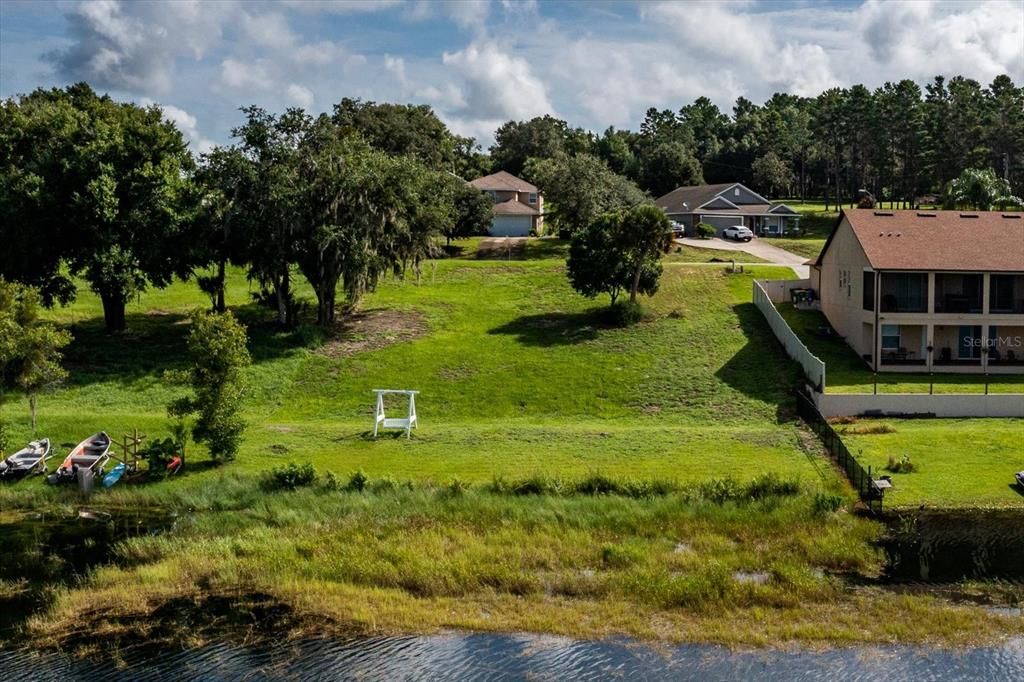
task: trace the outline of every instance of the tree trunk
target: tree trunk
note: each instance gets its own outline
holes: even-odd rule
[[[119,293],[114,294],[105,292],[100,294],[103,307],[106,330],[109,332],[123,331],[126,327],[125,309],[126,305],[124,296]]]
[[[630,303],[636,303],[638,290],[642,269],[642,263],[637,265],[634,275],[630,293]]]
[[[218,264],[218,285],[215,306],[216,312],[221,313],[226,312],[225,292],[226,282],[226,264],[224,259],[221,259]]]
[[[290,323],[289,308],[289,290],[290,280],[288,271],[284,270],[276,283],[275,289],[278,311],[278,323],[283,326],[287,327]]]
[[[31,426],[32,438],[35,439],[37,422],[36,415],[37,397],[35,393],[29,394],[29,398],[31,421]]]

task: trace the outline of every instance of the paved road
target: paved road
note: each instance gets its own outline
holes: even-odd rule
[[[710,239],[681,238],[674,241],[679,244],[699,248],[745,252],[763,259],[774,265],[789,267],[795,272],[798,277],[804,279],[809,277],[809,266],[803,264],[809,259],[764,242],[756,238],[749,242],[738,242],[715,237]]]

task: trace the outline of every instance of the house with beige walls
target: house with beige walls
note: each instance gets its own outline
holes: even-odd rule
[[[747,227],[757,236],[780,236],[799,231],[800,213],[782,203],[773,203],[739,182],[679,187],[655,200],[655,204],[664,210],[670,219],[683,225],[686,236],[697,236],[695,226],[702,222],[715,228],[717,236],[721,236],[726,228],[741,225]]]
[[[1024,213],[853,209],[844,211],[811,269],[811,285],[832,328],[877,372],[1024,373]]]
[[[492,222],[489,232],[490,236],[506,236],[519,237],[543,233],[543,197],[537,187],[505,171],[499,172],[471,180],[470,185],[489,194],[494,202]]]

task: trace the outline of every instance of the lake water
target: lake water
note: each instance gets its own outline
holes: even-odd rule
[[[508,634],[451,634],[442,635],[315,640],[272,646],[249,647],[217,644],[191,650],[154,652],[151,647],[125,650],[120,664],[110,660],[75,661],[55,653],[0,652],[0,666],[6,681],[71,680],[305,680],[328,679],[394,680],[678,680],[838,680],[927,682],[931,680],[1019,680],[1024,678],[1024,638],[999,647],[954,651],[909,647],[863,647],[822,651],[764,651],[734,652],[721,647],[695,645],[652,647],[625,640],[588,642],[556,637]]]

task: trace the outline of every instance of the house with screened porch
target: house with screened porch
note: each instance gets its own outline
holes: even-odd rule
[[[832,328],[877,372],[1024,373],[1024,213],[853,209],[844,211],[811,269],[811,285]]]

